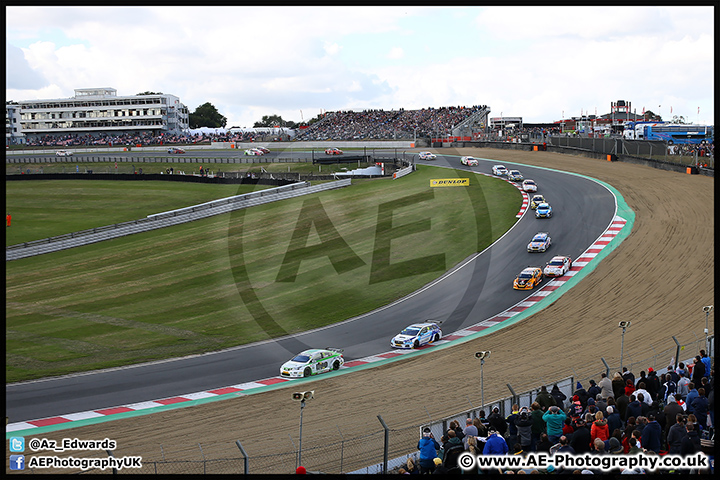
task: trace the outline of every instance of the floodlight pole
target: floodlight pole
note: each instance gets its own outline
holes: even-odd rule
[[[302,465],[301,457],[302,445],[302,437],[303,415],[303,410],[305,406],[305,400],[302,400],[300,404],[301,411],[300,412],[300,423],[299,436],[298,459],[298,466]]]
[[[623,364],[624,342],[624,337],[627,327],[631,326],[630,325],[630,322],[620,322],[619,325],[622,329],[621,342],[620,366],[620,368],[622,372]]]

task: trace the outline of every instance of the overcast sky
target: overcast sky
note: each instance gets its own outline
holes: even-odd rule
[[[639,115],[646,108],[668,119],[679,114],[694,123],[714,124],[714,8],[708,7],[180,7],[6,7],[6,100],[52,99],[73,97],[75,88],[112,87],[121,96],[150,91],[177,95],[190,111],[209,101],[228,119],[227,126],[250,127],[265,115],[280,115],[284,120],[307,121],[323,111],[489,105],[493,116],[522,116],[524,122],[550,122],[586,113],[609,114],[611,101],[626,100]]]

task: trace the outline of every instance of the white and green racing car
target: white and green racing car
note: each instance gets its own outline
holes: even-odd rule
[[[342,354],[342,350],[328,347],[325,349],[309,349],[302,352],[283,364],[280,369],[280,375],[283,377],[290,377],[292,378],[305,377],[331,371],[338,370],[344,363],[344,359]]]

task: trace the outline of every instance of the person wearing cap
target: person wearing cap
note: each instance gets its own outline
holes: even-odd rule
[[[555,399],[553,397],[547,390],[546,386],[542,385],[541,390],[536,397],[535,400],[541,407],[545,413],[549,407],[556,405]]]
[[[489,434],[486,441],[483,451],[483,455],[505,455],[509,453],[509,448],[504,438],[498,434],[498,432],[492,427],[490,427]]]
[[[566,416],[565,412],[561,410],[556,406],[551,406],[547,412],[542,417],[546,424],[547,428],[547,432],[550,442],[554,445],[558,440],[562,434],[563,427]]]
[[[564,410],[565,401],[567,397],[559,388],[557,384],[554,384],[550,392],[551,396],[555,399],[555,404]]]
[[[433,459],[437,457],[437,451],[440,450],[440,446],[431,433],[430,428],[425,427],[421,438],[418,442],[417,448],[419,451],[419,464],[421,473],[432,473],[435,467]]]
[[[532,441],[532,419],[528,410],[527,407],[522,407],[519,412],[514,422],[517,429],[517,438],[524,451],[528,453],[531,449]]]

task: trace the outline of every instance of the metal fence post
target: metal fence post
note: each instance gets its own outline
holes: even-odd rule
[[[243,456],[243,460],[244,466],[243,472],[246,476],[249,472],[249,460],[248,456],[246,452],[242,446],[240,441],[236,439],[236,444],[238,448]]]
[[[107,453],[109,457],[114,457],[114,456],[111,450],[106,450]],[[117,468],[115,467],[113,467],[113,475],[117,475]]]
[[[384,440],[383,463],[383,468],[382,473],[387,475],[387,471],[389,448],[389,428],[380,415],[377,416],[383,427],[384,431]]]

